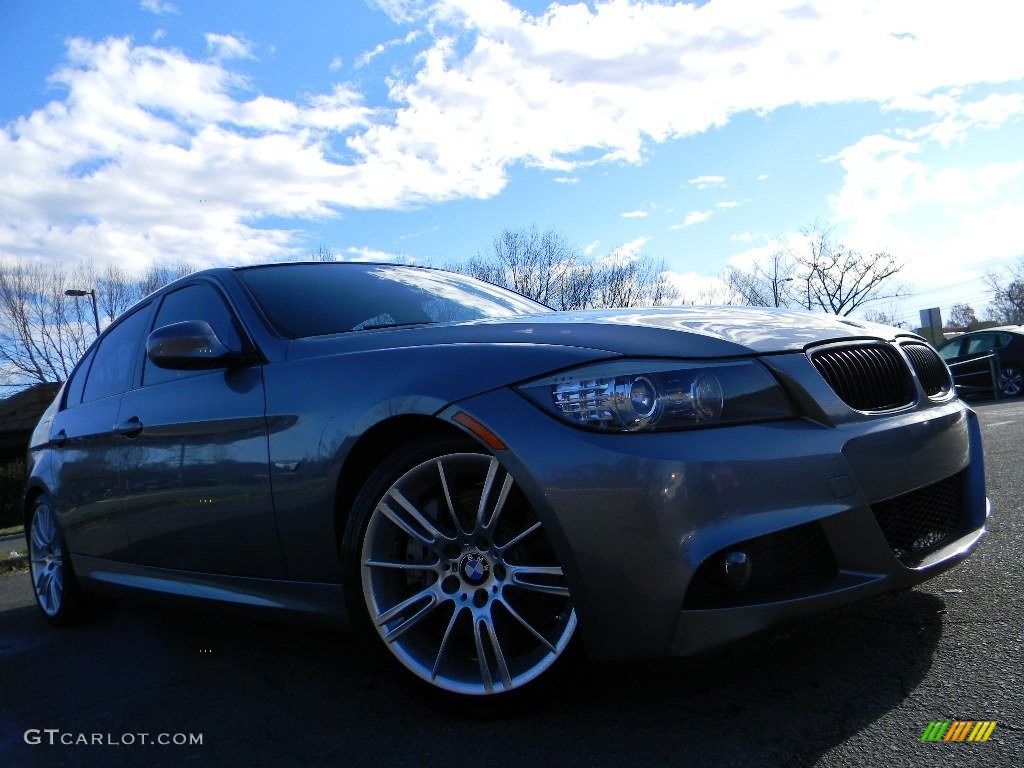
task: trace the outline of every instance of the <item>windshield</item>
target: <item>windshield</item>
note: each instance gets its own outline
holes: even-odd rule
[[[549,308],[513,292],[462,275],[433,269],[381,264],[301,263],[244,268],[236,271],[276,332],[287,338],[298,338],[385,327],[453,322],[547,312]]]

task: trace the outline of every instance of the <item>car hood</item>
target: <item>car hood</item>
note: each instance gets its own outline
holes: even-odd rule
[[[910,335],[890,327],[826,314],[765,308],[692,306],[633,309],[613,309],[559,312],[423,326],[371,330],[298,340],[293,346],[289,358],[376,349],[454,344],[522,344],[584,348],[616,355],[643,356],[720,357],[800,351],[818,343],[857,339],[892,339],[898,334]]]
[[[516,322],[529,327],[529,333],[548,338],[556,336],[584,341],[593,347],[595,338],[608,341],[598,346],[611,347],[625,354],[646,353],[644,345],[657,339],[674,348],[679,344],[694,345],[704,354],[739,354],[801,351],[812,345],[832,341],[856,339],[893,339],[899,330],[887,326],[825,314],[780,309],[741,307],[702,307],[690,306],[560,312],[521,318]],[[509,321],[479,321],[484,325]],[[686,341],[681,340],[680,333],[686,334]]]

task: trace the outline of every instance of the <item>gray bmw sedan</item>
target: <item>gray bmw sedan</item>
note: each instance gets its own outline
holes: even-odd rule
[[[436,705],[502,712],[549,688],[582,656],[621,659],[692,653],[790,619],[919,583],[963,560],[983,535],[988,512],[977,418],[954,392],[948,369],[932,348],[915,334],[832,316],[760,309],[691,307],[557,312],[502,288],[444,271],[385,264],[304,263],[207,270],[177,281],[143,300],[107,328],[85,355],[42,418],[31,440],[24,508],[34,590],[43,616],[54,626],[80,619],[102,596],[144,592],[328,621],[352,628],[406,689]]]

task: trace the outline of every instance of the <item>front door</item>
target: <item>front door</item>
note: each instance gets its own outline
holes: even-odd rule
[[[122,487],[129,540],[127,561],[137,564],[205,573],[282,578],[285,573],[271,497],[262,366],[206,371],[170,371],[158,368],[146,358],[141,387],[122,396],[118,420],[120,425],[137,425],[134,434],[127,434],[121,460]],[[240,337],[235,318],[216,288],[209,283],[198,282],[168,294],[158,309],[154,329],[185,320],[208,321],[223,341],[237,344]]]

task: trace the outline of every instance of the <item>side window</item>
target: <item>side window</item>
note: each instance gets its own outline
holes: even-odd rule
[[[944,345],[938,350],[941,358],[946,361],[949,361],[959,356],[959,353],[963,343],[962,340],[957,339],[945,345]]]
[[[91,363],[94,356],[94,349],[82,360],[73,372],[66,389],[65,402],[65,408],[69,408],[81,403],[86,380]]]
[[[157,329],[177,322],[202,320],[208,323],[223,342],[230,347],[239,347],[241,342],[232,314],[219,294],[212,286],[205,284],[194,284],[165,295],[152,328]],[[206,371],[178,371],[159,368],[150,361],[147,355],[144,369],[143,384],[147,386],[177,379],[209,373]]]
[[[996,348],[1002,348],[1008,346],[1011,342],[1013,338],[1011,334],[1005,333],[1001,333],[996,336],[998,340],[996,344]]]
[[[983,334],[970,339],[967,347],[966,354],[978,354],[990,351],[994,348],[996,339],[995,334]]]
[[[123,392],[130,388],[137,358],[149,313],[143,309],[134,313],[120,322],[104,336],[94,354],[85,384],[82,402],[89,402]]]

